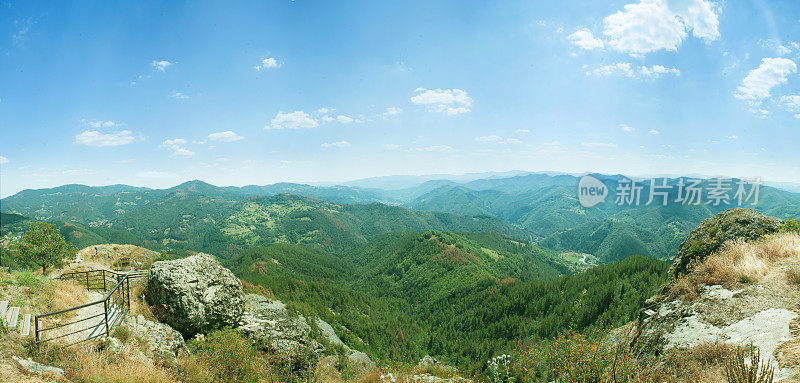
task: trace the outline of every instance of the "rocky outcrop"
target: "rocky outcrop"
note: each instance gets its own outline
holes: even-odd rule
[[[434,369],[446,372],[454,373],[458,370],[455,367],[449,366],[434,358],[429,355],[426,355],[420,360],[416,367],[417,370],[422,371],[429,371]]]
[[[690,350],[702,343],[720,342],[732,345],[747,346],[752,344],[758,347],[764,364],[771,364],[775,369],[775,380],[779,381],[798,373],[798,368],[786,362],[792,359],[784,354],[784,350],[791,349],[800,343],[800,325],[795,303],[800,297],[797,291],[786,291],[785,284],[778,280],[780,271],[776,271],[773,275],[767,275],[765,283],[746,286],[735,290],[730,290],[718,285],[704,286],[696,299],[689,301],[678,299],[664,301],[645,313],[638,323],[639,333],[632,345],[634,355],[649,363],[658,363],[664,360],[664,355],[672,350]]]
[[[29,358],[23,358],[12,355],[12,359],[17,363],[18,367],[23,373],[33,375],[38,375],[43,377],[59,379],[63,376],[64,372],[62,369],[38,363]]]
[[[259,350],[284,356],[291,362],[293,371],[313,371],[319,359],[319,355],[322,351],[322,346],[310,337],[311,328],[302,317],[295,318],[289,315],[283,303],[276,300],[271,300],[263,296],[254,294],[248,294],[244,297],[245,311],[241,318],[238,331],[251,339]]]
[[[242,284],[231,271],[223,267],[212,256],[202,253],[196,255],[177,260],[155,262],[150,270],[146,294],[146,299],[156,317],[179,332],[187,339],[199,333],[206,333],[223,327],[235,327],[241,319],[244,307]]]
[[[343,342],[338,336],[331,325],[319,318],[317,318],[316,323],[322,334],[331,344],[340,346],[342,347],[349,362],[354,365],[359,366],[374,366],[374,363],[366,353],[352,349]]]
[[[726,242],[740,238],[748,241],[759,239],[765,235],[777,232],[782,222],[780,219],[768,216],[752,210],[740,208],[734,208],[719,213],[713,217],[704,220],[696,229],[692,231],[681,245],[670,270],[670,275],[675,278],[692,270],[693,266],[701,262],[709,255],[719,250]]]
[[[172,328],[165,324],[147,320],[141,315],[126,318],[124,325],[130,330],[132,335],[147,345],[144,349],[145,356],[152,360],[156,364],[174,368],[177,364],[177,358],[181,355],[187,352],[184,340],[180,333]]]

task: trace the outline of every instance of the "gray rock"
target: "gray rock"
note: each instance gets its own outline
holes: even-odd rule
[[[184,340],[180,333],[166,324],[150,321],[145,318],[141,315],[134,317],[130,317],[126,319],[124,324],[131,332],[134,337],[146,343],[145,354],[148,358],[154,361],[154,363],[170,367],[177,367],[177,358],[181,355],[187,352]]]
[[[421,371],[427,371],[434,368],[444,371],[448,371],[453,373],[457,370],[455,367],[449,366],[434,358],[429,355],[425,355],[418,363],[416,368]]]
[[[187,339],[199,333],[206,333],[223,327],[235,327],[239,322],[244,308],[242,287],[240,282],[231,271],[223,267],[212,256],[202,253],[177,260],[155,262],[150,270],[146,294],[146,299],[156,317],[179,332]]]
[[[244,296],[245,310],[237,330],[252,340],[258,349],[286,357],[291,363],[293,371],[313,371],[319,359],[319,354],[322,350],[321,345],[313,340],[310,335],[311,329],[302,317],[297,318],[290,316],[281,302],[254,294],[248,294]]]
[[[703,261],[706,257],[722,248],[726,242],[741,238],[748,241],[759,239],[765,235],[777,232],[782,224],[782,220],[748,209],[734,208],[719,213],[713,217],[704,220],[697,228],[692,231],[681,245],[670,270],[670,275],[676,278],[691,271],[695,265]]]
[[[18,366],[23,373],[37,375],[45,377],[57,378],[61,378],[64,373],[62,369],[38,363],[29,358],[24,359],[13,355],[12,358],[18,365]]]
[[[320,318],[317,318],[315,322],[326,339],[332,344],[342,346],[350,363],[362,366],[374,366],[375,364],[366,353],[352,349],[341,340],[335,332],[332,326]]]

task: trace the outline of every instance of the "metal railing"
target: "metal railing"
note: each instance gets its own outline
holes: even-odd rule
[[[35,339],[37,343],[44,343],[61,339],[67,342],[66,346],[72,345],[103,336],[107,336],[124,318],[130,309],[130,284],[132,280],[148,276],[143,272],[135,272],[124,274],[106,270],[91,270],[63,274],[58,278],[68,280],[73,280],[84,286],[89,290],[108,292],[102,299],[74,307],[34,316],[34,327]]]

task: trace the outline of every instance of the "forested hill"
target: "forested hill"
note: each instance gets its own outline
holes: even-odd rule
[[[364,244],[371,239],[395,230],[426,230],[430,229],[465,232],[485,232],[491,230],[518,238],[526,238],[527,234],[522,230],[497,218],[486,216],[464,216],[451,213],[419,211],[376,203],[361,205],[338,204],[293,194],[282,194],[274,196],[248,196],[236,200],[209,191],[201,184],[194,187],[169,190],[136,192],[123,191],[113,195],[95,195],[83,197],[79,194],[59,195],[55,204],[37,209],[31,207],[21,210],[34,213],[36,218],[62,220],[90,228],[94,231],[113,232],[118,239],[123,232],[129,236],[124,241],[147,246],[155,250],[168,250],[173,252],[204,251],[225,258],[249,247],[281,243],[302,244],[337,253],[341,253]],[[11,205],[4,200],[4,209]]]
[[[643,188],[640,205],[616,205],[611,197],[603,204],[586,209],[578,204],[576,193],[579,177],[571,175],[522,174],[514,176],[477,179],[473,176],[438,179],[427,177],[399,177],[352,184],[372,187],[346,186],[325,187],[286,183],[261,186],[219,187],[200,181],[192,181],[167,189],[150,189],[119,185],[100,187],[69,185],[51,189],[27,190],[0,201],[1,211],[41,219],[53,219],[90,227],[128,231],[131,240],[158,250],[187,251],[203,250],[225,257],[250,246],[279,242],[311,245],[338,254],[394,230],[438,230],[479,233],[491,230],[528,240],[559,253],[590,254],[601,263],[613,262],[638,253],[662,260],[671,258],[688,232],[706,218],[736,205],[734,200],[718,205],[647,204],[649,187]],[[782,219],[800,218],[800,195],[762,185],[757,205],[748,207]],[[593,174],[614,191],[623,176]],[[679,179],[668,179],[671,189],[668,199],[675,201]],[[701,186],[708,188],[711,181],[705,180]]]

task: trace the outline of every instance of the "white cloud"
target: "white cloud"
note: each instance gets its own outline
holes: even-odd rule
[[[503,138],[499,136],[495,135],[489,135],[491,136],[486,136],[476,137],[474,140],[478,142],[498,142],[503,140]]]
[[[731,135],[726,137],[729,139],[734,140],[735,140],[739,138],[737,135]]]
[[[175,139],[168,139],[162,142],[162,146],[168,146],[183,145],[187,144],[187,140],[181,138],[177,138]]]
[[[786,82],[789,75],[797,71],[797,66],[793,61],[785,58],[764,58],[758,68],[751,70],[743,80],[741,86],[737,87],[735,97],[739,99],[757,102],[765,98],[770,97],[770,92],[772,88]]]
[[[333,108],[320,108],[315,112],[319,113],[324,114],[335,111],[335,109]]]
[[[302,111],[297,111],[290,113],[278,112],[275,117],[271,120],[270,125],[266,126],[265,129],[310,129],[318,127],[319,123],[308,114]]]
[[[617,62],[619,63],[600,66],[587,71],[585,75],[624,77],[638,79],[647,79],[658,78],[664,75],[672,75],[679,76],[681,71],[676,68],[669,68],[661,65],[643,66],[636,67],[627,62]]]
[[[780,103],[786,111],[790,112],[795,113],[794,118],[800,118],[800,102],[800,95],[790,95],[788,96],[782,96],[780,99]]]
[[[414,91],[418,94],[410,98],[411,102],[417,105],[423,105],[427,107],[429,111],[444,113],[448,115],[454,115],[469,112],[472,100],[465,91],[458,89],[436,89],[434,90],[419,88]]]
[[[154,60],[153,62],[152,60],[152,65],[156,71],[157,70],[163,72],[170,66],[174,65],[176,63],[163,60],[159,60],[161,61]]]
[[[325,123],[327,123],[332,122],[336,120],[334,117],[328,116],[324,116],[320,119]]]
[[[176,178],[179,177],[175,174],[170,173],[166,172],[156,171],[141,171],[136,174],[137,177],[144,178]]]
[[[113,127],[117,125],[118,124],[113,121],[107,120],[97,120],[99,121],[85,120],[84,118],[83,122],[85,122],[87,126],[89,126],[95,128],[108,128]]]
[[[9,162],[8,158],[4,157],[5,156],[0,156],[0,164],[5,164],[9,163]]]
[[[789,42],[788,44],[789,46],[782,44],[779,40],[775,39],[763,39],[758,41],[760,45],[765,48],[772,49],[780,56],[785,56],[791,53],[793,50],[789,47],[797,48],[797,42]]]
[[[239,135],[232,131],[224,131],[220,132],[213,133],[208,135],[207,139],[211,141],[224,142],[231,142],[238,141],[244,139],[244,137]]]
[[[381,114],[382,117],[387,118],[389,117],[398,115],[402,113],[402,109],[398,107],[388,107],[384,110],[386,111]]]
[[[283,63],[279,63],[275,58],[269,57],[271,58],[266,58],[262,59],[259,65],[254,66],[254,70],[260,71],[264,69],[275,68],[279,68],[282,64]]]
[[[125,130],[115,133],[104,133],[94,130],[87,130],[75,136],[75,143],[90,146],[101,147],[125,145],[132,143],[136,140],[131,131]]]
[[[176,147],[178,148],[171,149],[173,155],[183,157],[191,157],[195,155],[195,152],[192,151],[188,149],[181,147]]]
[[[515,145],[523,143],[522,142],[522,141],[518,139],[514,138],[510,138],[506,140],[506,143],[509,144]]]
[[[628,125],[624,124],[620,124],[619,126],[622,130],[626,132],[630,132],[634,131],[634,128]]]
[[[568,39],[575,45],[584,50],[603,49],[604,45],[603,41],[593,36],[592,32],[585,28],[583,28],[578,30],[572,34],[568,36]]]
[[[398,149],[402,146],[398,144],[385,144],[381,146],[385,149],[392,150]]]
[[[782,96],[780,99],[780,104],[783,105],[786,110],[791,112],[800,111],[800,95],[790,95],[788,96]]]
[[[341,148],[346,147],[350,147],[351,145],[349,142],[345,141],[337,141],[339,142],[335,142],[325,143],[321,144],[321,147],[327,148],[334,147]]]
[[[187,145],[187,140],[180,138],[176,138],[174,139],[168,139],[162,142],[161,147],[165,148],[171,152],[174,156],[190,157],[195,155],[194,152],[183,147],[183,145]]]
[[[658,135],[661,133],[657,130],[653,129],[651,130],[649,130],[648,133],[652,135]]]
[[[616,148],[617,144],[612,143],[598,142],[582,142],[581,145],[586,147],[593,148]]]
[[[641,0],[640,2],[625,5],[624,9],[604,18],[604,29],[603,33],[608,39],[606,44],[619,51],[628,53],[635,56],[640,56],[650,52],[661,50],[676,51],[691,30],[693,36],[708,41],[713,41],[719,36],[716,6],[712,2],[705,0]]]
[[[449,146],[445,145],[433,145],[435,146],[430,146],[418,148],[411,149],[411,151],[426,152],[450,152],[455,151],[455,149]]]
[[[339,115],[336,117],[336,121],[343,124],[347,124],[353,122],[354,120],[354,119],[344,115]]]
[[[171,98],[180,99],[187,99],[191,97],[187,95],[180,92],[174,91],[170,96]]]

